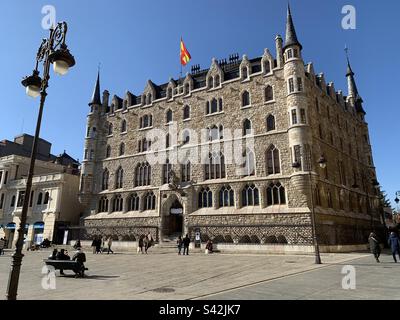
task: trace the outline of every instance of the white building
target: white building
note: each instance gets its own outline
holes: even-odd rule
[[[31,194],[27,216],[27,220],[25,232],[25,244],[40,243],[43,239],[47,238],[51,241],[58,243],[62,242],[64,234],[63,226],[78,224],[81,210],[77,195],[79,191],[79,171],[77,167],[78,163],[65,153],[57,157],[50,154],[50,143],[40,139],[41,154],[36,161]],[[17,241],[17,230],[20,223],[30,159],[23,155],[10,154],[0,158],[0,237],[6,237],[8,249]],[[14,142],[0,141],[0,156],[6,153],[4,149],[10,150],[14,153],[21,154],[18,150],[18,144],[26,149],[30,149],[26,145],[32,142],[31,136],[25,135],[16,138]],[[47,156],[42,152],[47,149]],[[11,149],[7,144],[12,145]]]

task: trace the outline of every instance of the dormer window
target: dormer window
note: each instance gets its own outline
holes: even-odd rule
[[[167,93],[167,99],[171,99],[173,94],[172,88],[170,88],[172,87],[168,88]]]
[[[210,76],[208,79],[208,87],[209,89],[213,88],[213,78]]]
[[[216,75],[215,80],[215,87],[219,87],[220,85],[220,76],[218,75]]]
[[[147,99],[146,104],[149,105],[152,103],[152,95],[150,92],[147,96]]]
[[[188,83],[186,83],[184,89],[184,93],[185,95],[189,94],[190,90],[190,84]]]
[[[248,69],[247,67],[243,67],[242,70],[242,80],[244,80],[248,78]]]
[[[271,64],[269,60],[268,60],[264,62],[264,70],[265,74],[267,74],[271,72]]]

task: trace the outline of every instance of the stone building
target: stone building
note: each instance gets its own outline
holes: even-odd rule
[[[329,245],[357,244],[364,243],[371,228],[381,229],[377,197],[377,184],[365,114],[350,63],[347,67],[348,92],[336,91],[333,82],[326,83],[323,73],[316,74],[312,63],[305,64],[302,57],[302,46],[297,37],[291,14],[288,7],[285,42],[280,36],[276,36],[275,57],[267,48],[261,57],[251,58],[235,54],[224,60],[213,59],[209,69],[202,69],[197,65],[183,78],[159,85],[148,80],[143,93],[138,96],[128,91],[123,98],[105,91],[100,98],[100,81],[98,76],[87,119],[87,134],[85,140],[85,153],[81,173],[80,200],[85,206],[85,230],[88,236],[98,233],[109,235],[121,240],[135,240],[142,234],[150,232],[158,240],[181,233],[200,234],[203,241],[210,238],[219,243],[275,243],[305,245],[312,243],[311,212],[315,209],[316,231],[319,243]]]
[[[27,222],[25,230],[25,243],[27,247],[33,243],[39,243],[46,238],[52,241],[60,243],[63,239],[65,226],[79,224],[79,215],[82,209],[77,197],[79,190],[79,163],[64,152],[58,156],[50,154],[51,144],[41,138],[38,143],[38,155],[35,165],[35,171],[32,183],[32,187],[27,216]],[[17,240],[17,230],[19,226],[25,194],[27,176],[29,171],[30,155],[34,137],[24,134],[11,141],[6,140],[0,141],[0,237],[6,236],[9,249]]]

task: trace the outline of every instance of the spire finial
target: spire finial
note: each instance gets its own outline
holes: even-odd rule
[[[100,90],[100,65],[99,63],[98,69],[98,73],[95,87],[93,93],[91,101],[89,104],[90,106],[94,104],[101,105]]]
[[[287,13],[286,30],[286,34],[284,50],[289,46],[294,45],[299,45],[301,51],[302,47],[302,46],[298,40],[297,37],[292,17],[289,2],[288,4]]]

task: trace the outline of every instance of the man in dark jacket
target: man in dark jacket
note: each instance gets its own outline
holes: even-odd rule
[[[380,263],[379,258],[381,251],[380,245],[375,233],[371,232],[368,239],[371,253],[373,254],[377,262]]]
[[[186,255],[189,255],[189,249],[190,239],[187,233],[185,237],[183,240],[183,244],[184,250],[183,249],[183,254],[184,256],[186,251]]]
[[[397,263],[396,254],[396,252],[399,256],[400,259],[400,241],[398,236],[395,232],[391,232],[390,236],[389,237],[388,244],[391,248],[392,253],[395,263]]]
[[[80,276],[83,277],[84,275],[85,265],[84,267],[84,262],[86,262],[86,257],[85,253],[82,252],[81,248],[78,248],[77,251],[73,257],[72,260],[77,262],[79,267],[77,270],[74,270],[75,274],[76,272],[76,277]]]
[[[66,254],[65,253],[65,249],[61,249],[56,255],[56,260],[70,260],[70,256]],[[60,269],[60,274],[63,275],[64,275],[63,269]]]

